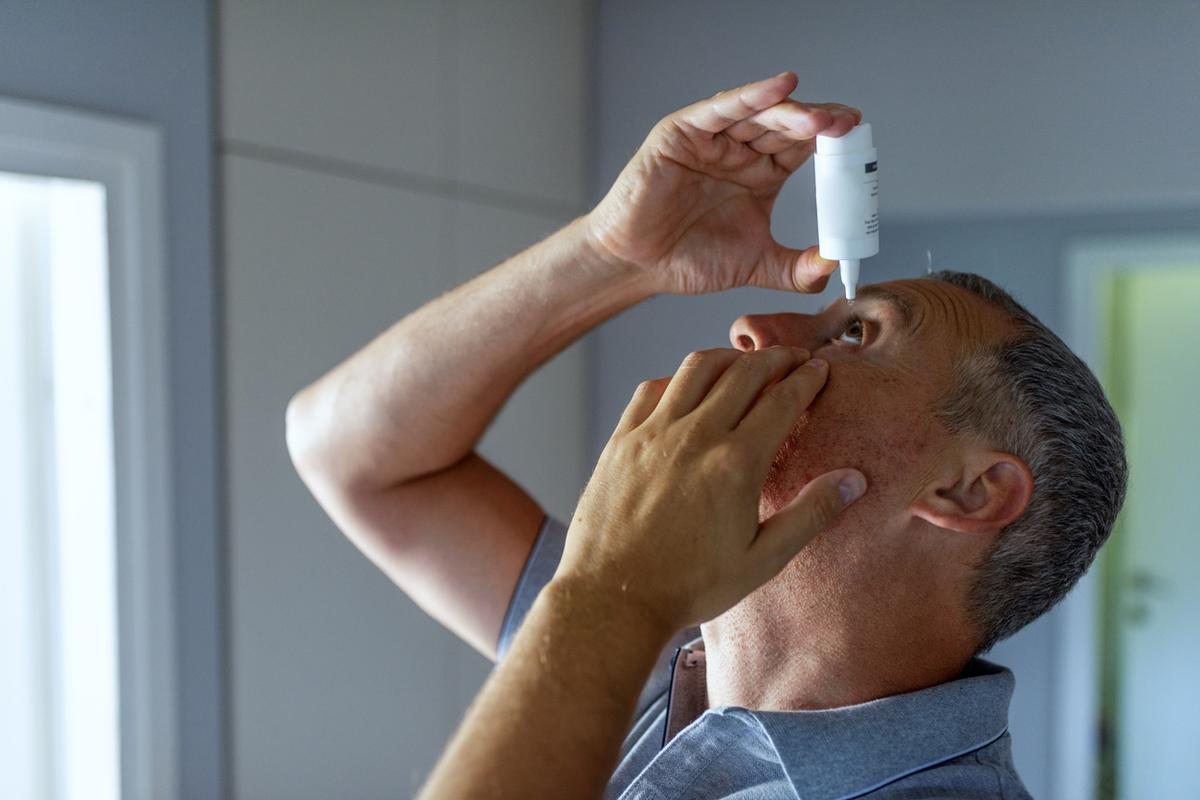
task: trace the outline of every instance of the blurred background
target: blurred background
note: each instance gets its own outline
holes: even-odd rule
[[[848,0],[841,3],[594,0],[134,3],[104,2],[6,3],[0,11],[0,677],[0,796],[8,798],[375,798],[415,792],[489,669],[484,660],[429,620],[334,530],[291,469],[283,440],[284,407],[291,395],[408,311],[531,244],[591,207],[660,116],[722,89],[793,68],[800,77],[797,99],[855,104],[873,125],[881,172],[881,254],[863,263],[863,282],[923,274],[928,265],[979,272],[1005,286],[1094,365],[1125,423],[1134,478],[1120,528],[1098,564],[1063,605],[991,653],[1018,676],[1010,720],[1018,769],[1037,798],[1187,798],[1200,782],[1200,697],[1194,679],[1200,644],[1197,429],[1192,398],[1200,380],[1200,2],[1074,3]],[[481,449],[560,517],[566,517],[636,382],[671,372],[687,350],[726,345],[728,326],[739,314],[822,307],[840,287],[816,299],[747,289],[710,297],[654,299],[614,319],[547,365],[506,408]],[[811,164],[792,178],[775,208],[775,237],[797,248],[817,241]]]

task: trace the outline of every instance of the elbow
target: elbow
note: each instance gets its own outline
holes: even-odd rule
[[[319,432],[312,407],[312,401],[308,389],[299,392],[290,399],[285,410],[285,441],[288,454],[293,466],[302,479],[308,482],[320,461],[318,450]]]
[[[340,502],[369,488],[359,477],[358,464],[346,447],[347,436],[346,431],[337,427],[327,394],[314,385],[299,392],[290,399],[285,410],[285,442],[288,455],[295,471],[320,504],[327,507],[330,502]]]

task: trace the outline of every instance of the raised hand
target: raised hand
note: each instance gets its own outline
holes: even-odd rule
[[[717,616],[780,571],[801,548],[865,491],[865,478],[855,469],[843,469],[817,476],[782,511],[760,523],[758,500],[773,457],[797,420],[826,384],[828,365],[793,347],[773,347],[746,353],[722,348],[688,355],[674,377],[640,384],[606,447],[577,507],[555,581],[559,586],[578,587],[581,595],[607,599],[655,622],[666,634]]]
[[[861,121],[861,111],[838,103],[806,103],[788,99],[798,82],[795,73],[787,73],[726,91],[673,113],[657,123],[601,202],[588,216],[589,235],[594,245],[607,257],[648,271],[653,286],[660,292],[696,294],[749,285],[803,292],[821,291],[837,263],[820,258],[815,246],[798,251],[775,242],[770,229],[772,207],[785,180],[815,152],[815,135],[841,136]]]

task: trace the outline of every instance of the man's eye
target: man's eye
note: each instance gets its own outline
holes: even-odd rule
[[[862,320],[853,317],[847,324],[842,333],[838,336],[836,340],[843,343],[858,346],[863,345],[864,327]]]

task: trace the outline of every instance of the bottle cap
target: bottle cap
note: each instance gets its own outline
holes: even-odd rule
[[[862,151],[874,148],[871,126],[868,122],[854,127],[841,137],[832,137],[820,135],[816,136],[816,153],[824,155],[835,155]]]

